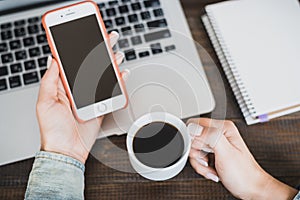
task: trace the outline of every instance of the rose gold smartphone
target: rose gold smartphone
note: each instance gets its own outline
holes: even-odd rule
[[[127,103],[127,94],[109,40],[106,30],[97,5],[91,1],[85,1],[47,12],[43,17],[43,25],[46,31],[48,41],[52,54],[59,64],[60,74],[66,92],[71,103],[74,114],[79,120],[86,121],[126,107]]]

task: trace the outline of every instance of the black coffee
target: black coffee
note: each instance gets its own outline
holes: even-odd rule
[[[139,129],[135,136],[133,140],[133,150],[138,160],[147,166],[155,168],[164,168],[172,165],[178,161],[181,157],[183,153],[184,149],[184,141],[182,136],[178,129],[171,125],[167,123],[161,122],[153,122]]]

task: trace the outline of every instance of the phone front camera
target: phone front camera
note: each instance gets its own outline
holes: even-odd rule
[[[63,17],[63,15],[60,16]]]

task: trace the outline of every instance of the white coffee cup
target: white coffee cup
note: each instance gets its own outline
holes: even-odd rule
[[[133,123],[128,132],[126,143],[130,162],[135,171],[145,178],[156,181],[161,181],[169,179],[175,176],[182,171],[187,161],[188,157],[191,147],[191,138],[188,132],[188,130],[184,122],[175,116],[171,114],[163,112],[153,112],[155,113],[150,113],[143,116],[138,119]],[[163,168],[156,168],[150,167],[146,165],[139,161],[135,155],[133,148],[133,144],[134,138],[137,132],[143,127],[153,122],[161,122],[169,124],[175,127],[182,136],[184,144],[184,148],[181,158],[174,163],[170,166]]]

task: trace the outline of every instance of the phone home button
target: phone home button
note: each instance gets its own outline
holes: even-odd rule
[[[102,103],[98,105],[98,111],[101,112],[105,112],[107,108],[108,107],[104,104]]]

